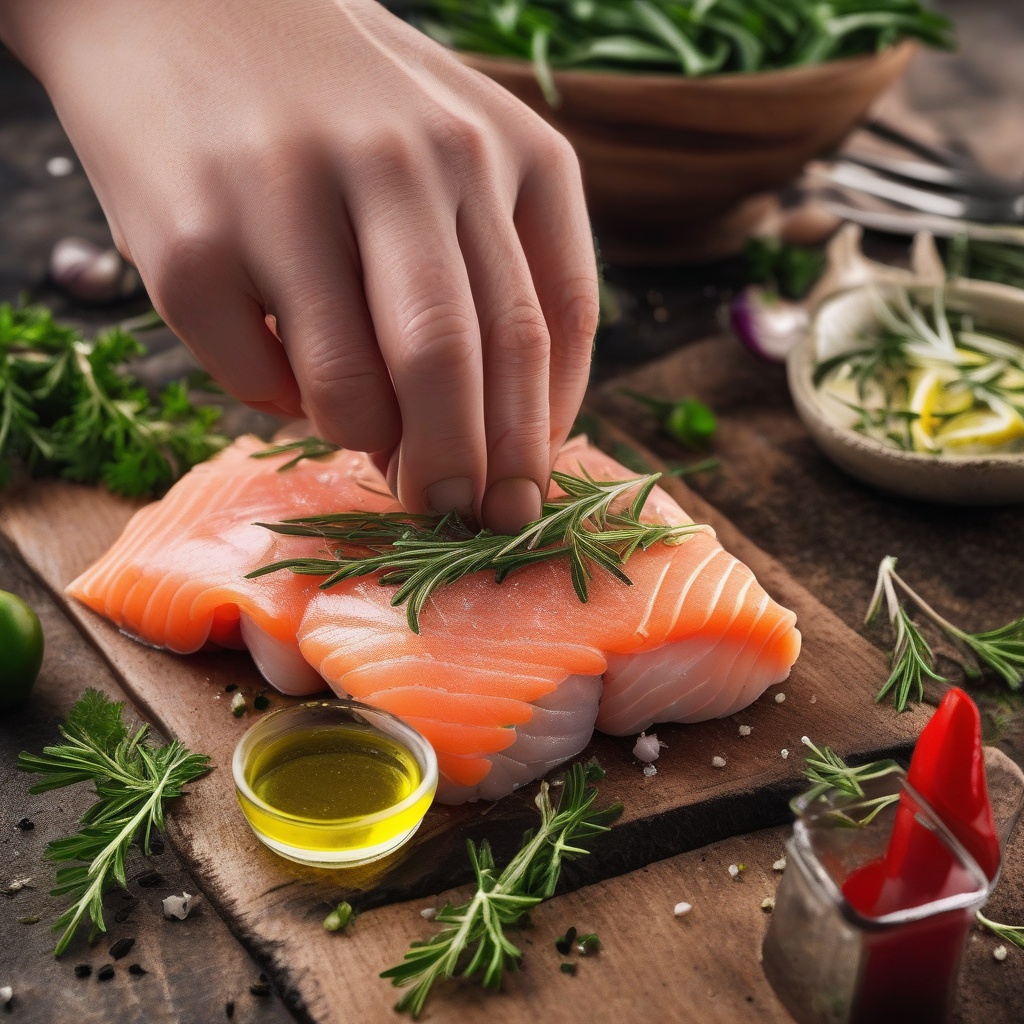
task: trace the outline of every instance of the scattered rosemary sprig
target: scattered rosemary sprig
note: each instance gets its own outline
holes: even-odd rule
[[[296,452],[295,457],[279,466],[277,472],[288,470],[297,465],[304,459],[313,459],[328,455],[339,450],[339,446],[315,436],[308,436],[295,441],[274,445],[258,452],[253,453],[250,457],[260,459],[291,452]]]
[[[992,921],[983,915],[981,911],[977,911],[975,916],[979,924],[1004,940],[1024,949],[1024,926],[1011,926]]]
[[[895,572],[896,558],[887,555],[880,563],[875,591],[865,621],[869,622],[876,616],[884,599],[890,621],[896,632],[896,642],[892,656],[892,673],[875,699],[880,701],[892,690],[897,710],[904,711],[909,700],[920,701],[923,697],[924,675],[942,683],[947,680],[935,672],[932,651],[900,602],[896,587],[915,603],[922,613],[966,651],[967,658],[960,662],[969,678],[978,678],[985,667],[999,676],[1010,689],[1016,691],[1024,684],[1024,616],[994,630],[971,633],[961,629],[942,616]]]
[[[806,735],[800,740],[812,752],[805,757],[804,776],[814,784],[808,792],[809,799],[813,800],[832,788],[861,799],[866,796],[862,783],[884,776],[897,766],[893,760],[882,760],[856,767],[849,766],[841,757],[828,747],[820,749]],[[856,827],[866,826],[884,809],[899,799],[899,793],[884,795],[864,802],[859,807],[867,812],[862,818],[854,818],[837,809],[833,814],[841,823]]]
[[[93,782],[98,800],[82,815],[80,831],[71,836],[53,841],[47,846],[46,857],[53,862],[82,862],[58,869],[52,896],[71,896],[75,902],[53,924],[54,929],[64,929],[53,953],[58,956],[66,949],[82,920],[90,919],[93,934],[106,930],[102,902],[104,894],[116,884],[126,887],[125,861],[129,848],[136,842],[148,857],[152,830],[164,828],[164,801],[183,795],[185,785],[210,771],[209,758],[191,753],[176,739],[158,748],[150,744],[145,724],[130,736],[122,718],[123,703],[113,701],[94,689],[87,689],[70,711],[60,731],[67,743],[44,748],[42,756],[21,752],[16,765],[20,770],[44,776],[29,792],[40,793],[82,782]]]
[[[258,524],[279,534],[322,538],[339,543],[326,558],[291,558],[263,566],[248,575],[249,579],[286,569],[298,574],[325,577],[319,588],[327,589],[344,580],[379,573],[379,584],[399,587],[390,603],[395,607],[406,604],[409,627],[419,634],[421,612],[434,591],[475,572],[494,572],[498,584],[513,571],[538,562],[559,558],[568,558],[572,585],[581,602],[587,602],[592,564],[601,567],[627,586],[632,582],[621,568],[638,547],[645,550],[657,542],[678,545],[694,533],[710,529],[700,524],[670,524],[641,522],[640,514],[660,474],[621,481],[598,481],[582,470],[582,477],[555,472],[553,478],[566,496],[546,501],[541,517],[513,536],[471,531],[455,513],[440,517],[399,513],[344,513],[295,519],[276,524]],[[637,492],[626,508],[619,507],[631,491]]]
[[[226,445],[229,439],[210,431],[221,414],[216,408],[191,405],[184,382],[168,384],[155,403],[124,369],[125,362],[145,352],[134,336],[115,326],[88,342],[77,329],[56,324],[49,311],[39,307],[18,307],[0,303],[0,483],[19,462],[34,476],[57,476],[83,483],[103,482],[111,491],[128,496],[139,496],[159,491]]]
[[[538,828],[525,834],[521,849],[499,874],[487,841],[476,847],[471,840],[466,844],[476,879],[477,890],[467,903],[454,907],[447,904],[435,919],[447,926],[431,939],[413,943],[402,963],[381,973],[397,987],[412,985],[395,1007],[418,1017],[435,982],[458,975],[466,978],[477,977],[487,989],[499,988],[504,971],[517,969],[523,953],[506,937],[504,929],[521,923],[531,907],[551,897],[557,886],[563,861],[586,855],[590,851],[581,844],[607,830],[623,809],[618,801],[601,810],[592,809],[598,792],[595,785],[605,774],[595,760],[586,765],[577,762],[566,773],[557,806],[552,805],[548,782],[542,782],[536,801],[542,819]]]

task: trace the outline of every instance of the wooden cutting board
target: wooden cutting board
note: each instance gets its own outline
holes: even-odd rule
[[[339,957],[336,939],[318,926],[329,908],[344,897],[363,910],[440,892],[468,878],[465,838],[489,838],[500,859],[512,851],[535,817],[532,786],[497,803],[432,808],[416,838],[395,857],[361,870],[334,872],[300,868],[269,853],[255,839],[235,803],[229,768],[233,747],[253,718],[234,719],[224,687],[234,684],[249,700],[266,689],[246,655],[232,652],[181,657],[147,648],[125,637],[103,619],[61,596],[65,585],[108,548],[138,506],[100,490],[46,482],[9,497],[0,511],[0,535],[44,582],[107,661],[137,706],[162,732],[212,756],[215,771],[192,788],[170,819],[170,834],[213,903],[247,944],[292,986],[292,1001],[331,1008],[333,995],[367,983],[361,955]],[[887,671],[881,654],[842,622],[718,512],[677,480],[668,478],[665,486],[695,520],[713,524],[724,546],[750,566],[769,593],[796,611],[805,646],[790,679],[738,716],[695,726],[657,727],[666,744],[655,776],[647,779],[631,753],[633,738],[596,737],[583,756],[597,755],[608,774],[600,789],[606,799],[620,798],[626,807],[621,822],[597,844],[593,855],[567,866],[564,888],[574,889],[728,837],[788,821],[787,799],[801,787],[802,734],[834,747],[847,757],[870,758],[905,752],[928,715],[924,710],[897,716],[870,700]],[[383,945],[397,956],[403,947],[393,936],[398,918],[411,912],[397,907],[364,916],[361,930],[378,958]],[[652,466],[658,459],[607,423],[600,424],[601,441],[611,452],[626,443]],[[281,707],[289,699],[271,693],[271,707]],[[752,735],[739,737],[738,724],[750,725]],[[726,768],[713,768],[714,756],[726,757]],[[332,964],[330,977],[323,977],[323,964]]]
[[[712,523],[724,545],[752,568],[769,593],[797,612],[805,648],[790,679],[738,716],[697,726],[657,728],[666,744],[655,778],[645,778],[631,751],[634,739],[597,736],[585,754],[596,754],[609,773],[603,790],[624,800],[626,810],[620,825],[576,871],[575,884],[631,870],[657,859],[787,819],[786,800],[800,784],[801,736],[806,734],[851,756],[872,757],[904,749],[922,722],[916,713],[896,717],[869,701],[885,671],[883,659],[710,506],[675,479],[665,485],[696,520]],[[461,880],[465,838],[489,836],[498,849],[511,848],[535,816],[530,790],[496,803],[432,809],[415,841],[402,853],[361,873],[302,871],[261,850],[235,805],[229,766],[233,747],[253,717],[233,718],[225,687],[234,684],[249,700],[266,688],[246,655],[234,652],[181,657],[147,648],[123,636],[107,622],[73,602],[65,601],[68,612],[106,657],[134,700],[161,730],[212,756],[217,772],[199,787],[203,799],[185,801],[178,818],[189,855],[210,867],[226,902],[250,902],[257,894],[283,885],[342,888],[368,906],[436,891]],[[64,586],[109,547],[138,505],[97,489],[45,482],[9,499],[0,514],[0,531],[61,600]],[[611,449],[627,440],[606,423],[601,434]],[[739,737],[739,723],[751,726],[750,737]],[[723,770],[712,766],[715,755],[727,758]],[[224,865],[233,861],[246,864],[244,872]],[[289,700],[272,693],[273,708]]]

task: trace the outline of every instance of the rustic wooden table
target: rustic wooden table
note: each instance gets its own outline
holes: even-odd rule
[[[858,630],[880,555],[894,553],[932,598],[977,629],[1019,615],[1019,588],[1011,585],[1024,567],[1020,509],[937,510],[872,493],[844,477],[818,454],[790,410],[782,375],[754,366],[722,339],[679,347],[713,332],[717,292],[735,271],[727,266],[708,271],[610,271],[625,310],[625,323],[601,339],[591,405],[644,446],[672,461],[681,456],[618,395],[622,381],[653,393],[694,392],[719,410],[721,471],[696,478],[692,485],[853,629]],[[57,902],[47,896],[53,870],[40,859],[47,840],[66,832],[88,803],[88,793],[70,788],[53,800],[27,796],[28,780],[11,769],[15,753],[53,741],[58,720],[86,685],[123,697],[117,678],[41,582],[11,550],[0,547],[0,587],[23,594],[40,613],[47,638],[47,658],[32,701],[23,711],[0,719],[0,889],[28,876],[29,886],[0,899],[0,984],[15,988],[12,1020],[152,1022],[266,1021],[389,1020],[390,993],[374,976],[424,930],[409,904],[383,909],[391,936],[386,947],[342,936],[337,954],[364,966],[367,993],[352,993],[352,1008],[302,1002],[313,988],[287,971],[271,971],[269,996],[249,990],[277,960],[237,915],[218,913],[208,901],[185,922],[166,922],[159,901],[171,891],[202,891],[205,877],[171,842],[151,861],[131,864],[129,893],[110,897],[111,933],[93,948],[81,942],[58,962],[48,955],[53,940],[44,923],[57,915]],[[533,959],[501,998],[462,992],[434,1001],[429,1017],[485,1020],[498,1012],[517,1022],[563,1013],[570,999],[586,1021],[788,1021],[761,975],[757,957],[767,918],[758,907],[778,882],[770,867],[781,851],[787,829],[774,828],[722,841],[559,896],[536,913],[524,946]],[[9,57],[0,52],[0,301],[24,292],[91,326],[144,309],[144,302],[99,312],[74,305],[46,283],[46,258],[54,240],[70,233],[109,237],[82,172],[55,179],[44,170],[47,158],[72,153],[43,95]],[[947,133],[967,140],[987,164],[1020,177],[1024,169],[1024,119],[1019,114],[1024,68],[1017,56],[1024,41],[1024,12],[1011,0],[944,2],[961,24],[961,55],[921,55],[896,98],[931,118]],[[1018,1022],[1024,1017],[1024,955],[1013,948],[1003,964],[992,960],[993,939],[977,933],[971,936],[958,1012],[962,1024]],[[558,974],[557,960],[540,951],[573,922],[600,932],[606,949],[574,979]],[[990,737],[1018,763],[1024,763],[1024,715],[990,690],[982,695]],[[990,913],[1001,920],[1024,921],[1024,843],[1017,835]],[[110,943],[127,936],[137,943],[109,982],[74,977],[75,964],[106,964]],[[155,338],[159,365],[143,368],[162,377],[183,357],[167,339]],[[683,898],[699,909],[684,923],[672,918],[670,906]],[[728,881],[727,864],[750,865],[741,885]],[[148,974],[128,975],[129,963],[139,963]],[[35,824],[29,831],[16,826],[25,816]]]

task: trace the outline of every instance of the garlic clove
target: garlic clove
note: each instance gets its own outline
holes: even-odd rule
[[[72,296],[84,302],[102,304],[129,297],[140,289],[141,281],[135,269],[126,263],[114,248],[105,249],[82,237],[69,237],[58,241],[51,252],[50,273],[53,281]]]

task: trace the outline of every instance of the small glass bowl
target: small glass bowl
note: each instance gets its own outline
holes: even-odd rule
[[[892,761],[890,769],[864,785],[860,798],[835,790],[813,789],[791,803],[797,817],[787,848],[786,865],[762,950],[762,966],[777,995],[798,1024],[943,1024],[952,1011],[962,949],[975,917],[995,885],[946,827],[939,816],[907,783],[904,771]],[[842,887],[852,872],[886,854],[899,804],[893,802],[878,812],[879,799],[898,796],[954,863],[958,885],[952,895],[878,917],[862,914],[846,900]],[[1020,771],[1001,754],[985,748],[986,776],[997,833],[1003,846],[1019,815],[1024,794]]]
[[[274,852],[297,863],[324,868],[354,867],[379,860],[403,846],[417,830],[433,799],[438,779],[437,758],[429,741],[392,713],[351,700],[334,699],[308,702],[267,714],[246,731],[235,749],[232,766],[237,798],[244,814],[259,839]],[[355,728],[386,736],[408,750],[418,765],[421,780],[415,790],[395,805],[371,814],[339,819],[305,818],[281,810],[258,797],[251,786],[251,767],[269,744],[290,733],[333,727]]]

